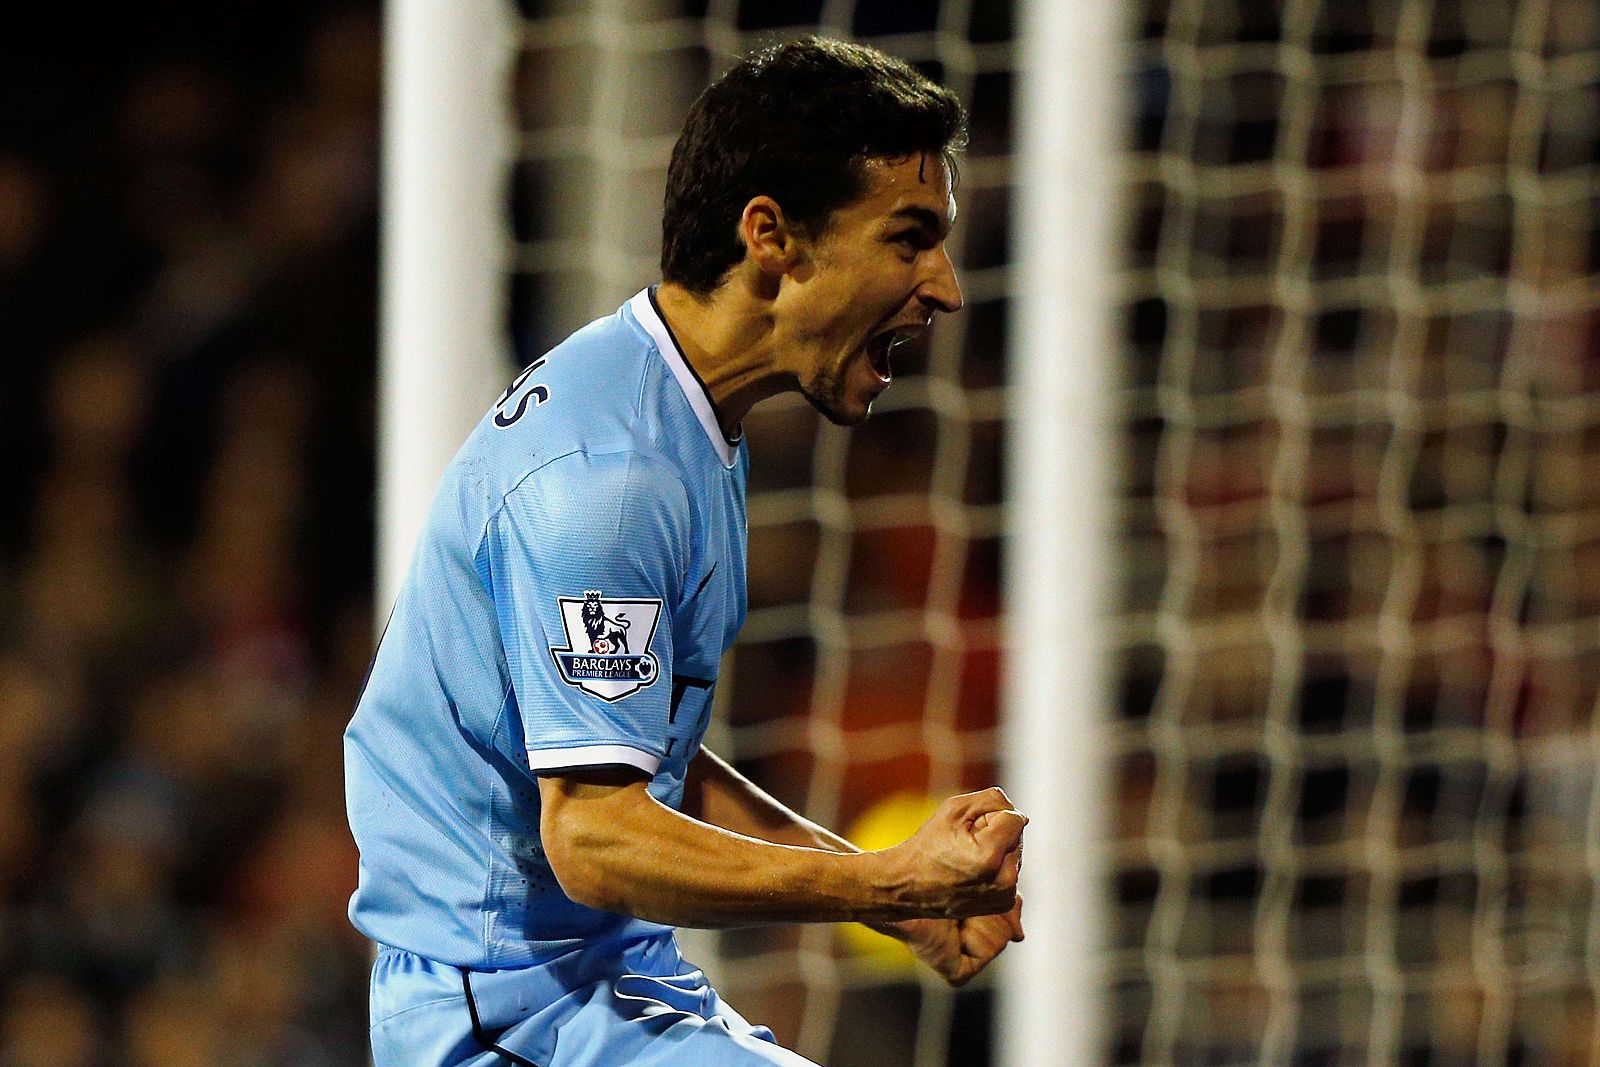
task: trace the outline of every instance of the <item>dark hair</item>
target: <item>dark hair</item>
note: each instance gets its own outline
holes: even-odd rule
[[[865,161],[874,158],[900,159],[921,152],[943,154],[954,178],[953,152],[965,143],[965,114],[957,98],[901,60],[864,45],[808,36],[763,50],[744,59],[706,89],[693,104],[671,157],[665,197],[661,267],[663,279],[702,295],[713,291],[745,252],[736,227],[746,203],[757,195],[769,195],[781,205],[788,220],[813,237],[822,235],[833,212],[857,199],[865,190]]]

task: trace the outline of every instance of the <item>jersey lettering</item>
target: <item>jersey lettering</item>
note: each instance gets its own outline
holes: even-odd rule
[[[550,398],[549,388],[541,384],[536,384],[519,398],[514,410],[507,414],[506,408],[511,398],[533,373],[545,363],[546,359],[541,357],[522,370],[496,403],[493,421],[496,426],[503,429],[512,426],[526,414],[530,397],[534,399],[536,406],[545,404]]]

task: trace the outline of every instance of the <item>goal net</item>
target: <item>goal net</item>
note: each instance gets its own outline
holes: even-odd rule
[[[760,404],[745,424],[752,456],[749,502],[749,617],[737,647],[724,666],[709,745],[778,798],[871,848],[903,839],[922,821],[928,799],[995,784],[999,577],[1011,38],[1010,3],[722,0],[707,3],[523,0],[513,78],[516,133],[512,186],[511,315],[523,363],[657,277],[662,193],[671,147],[692,100],[736,55],[807,31],[865,41],[903,58],[956,90],[971,112],[972,137],[961,166],[960,221],[950,241],[968,308],[896,355],[896,380],[866,426],[847,432],[824,422],[796,395]],[[717,985],[734,1005],[804,1054],[834,1067],[988,1063],[989,979],[954,993],[888,941],[863,930],[817,926],[736,931],[696,941],[690,955],[714,954]]]
[[[1600,793],[1594,772],[1600,755],[1600,278],[1600,36],[1594,4],[1484,0],[1146,0],[1132,25],[1125,355],[1117,402],[1125,449],[1118,493],[1122,553],[1113,952],[1113,1062],[1161,1064],[1575,1064],[1596,1062],[1600,955]]]

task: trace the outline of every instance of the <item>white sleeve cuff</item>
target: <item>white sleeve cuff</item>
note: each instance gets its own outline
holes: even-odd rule
[[[660,757],[632,746],[613,744],[599,744],[584,746],[531,750],[527,752],[530,769],[535,772],[574,768],[623,764],[637,768],[654,777],[660,765]]]

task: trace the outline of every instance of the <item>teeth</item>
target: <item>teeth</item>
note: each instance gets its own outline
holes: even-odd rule
[[[874,336],[869,346],[869,357],[874,373],[882,380],[888,382],[890,374],[890,354],[898,338],[895,333],[885,333]]]

